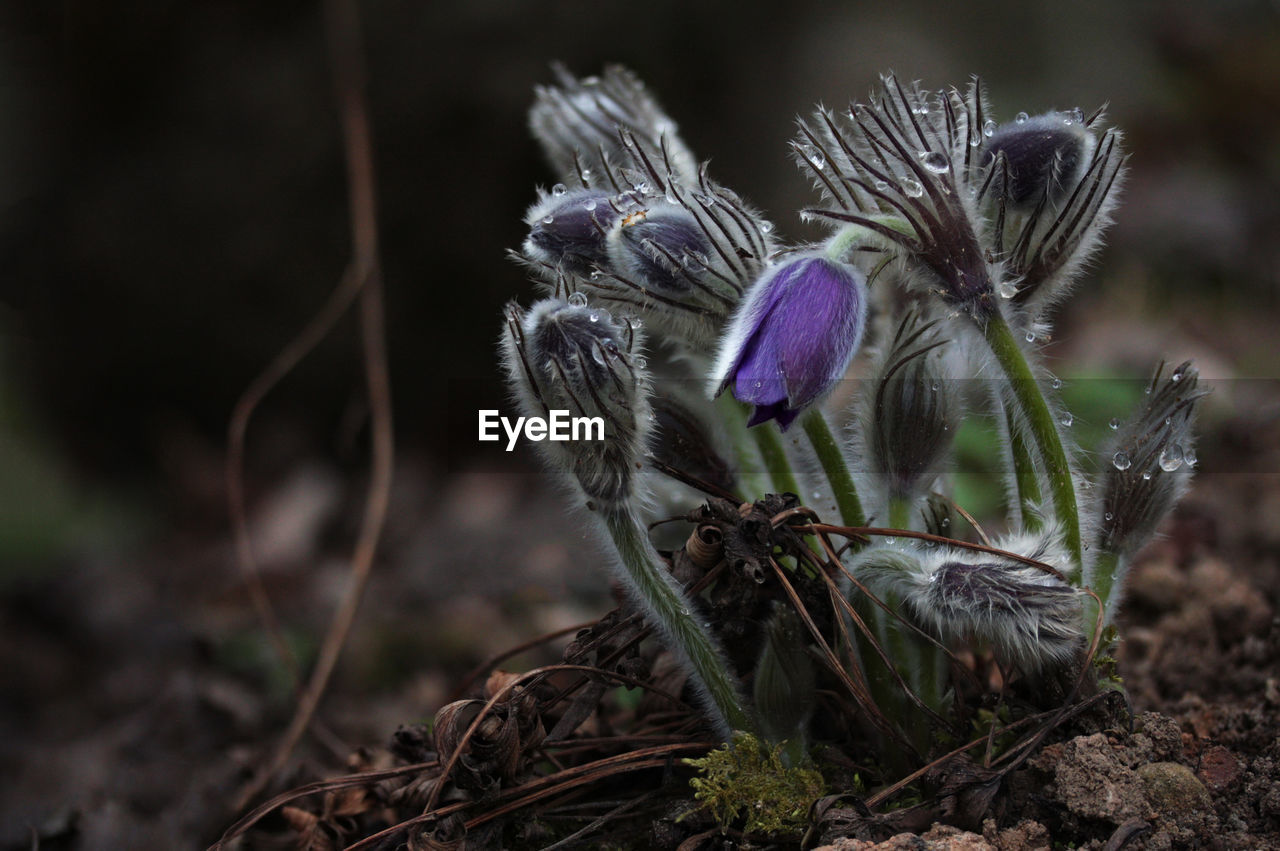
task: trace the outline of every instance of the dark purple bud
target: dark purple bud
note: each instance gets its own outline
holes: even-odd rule
[[[609,244],[610,259],[615,273],[627,278],[636,284],[665,294],[680,295],[687,293],[696,285],[696,276],[705,268],[711,248],[700,225],[685,208],[672,205],[660,205],[625,216]]]
[[[1060,201],[1077,183],[1096,143],[1095,137],[1077,113],[1053,112],[1033,117],[1020,116],[1016,121],[998,126],[987,140],[982,160],[984,167],[1002,155],[1008,169],[1008,180],[1004,190],[1008,203],[1016,208],[1036,206],[1046,194],[1051,201]]]
[[[734,397],[755,407],[749,426],[774,419],[785,430],[804,408],[814,403],[842,378],[860,342],[866,319],[866,281],[861,271],[819,255],[802,255],[771,269],[751,289],[724,336],[715,371],[715,393],[719,393],[732,384]]]
[[[600,190],[584,189],[568,191],[560,184],[531,208],[525,218],[530,230],[523,247],[524,255],[531,260],[584,276],[590,273],[592,267],[603,264],[606,259],[605,238],[620,217],[608,194]]]

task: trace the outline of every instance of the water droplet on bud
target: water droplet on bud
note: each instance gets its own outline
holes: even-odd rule
[[[574,292],[569,295],[567,300],[570,305],[577,307],[587,306],[588,300],[585,294],[581,292]]]
[[[922,151],[919,155],[923,165],[928,171],[939,174],[947,172],[950,168],[950,163],[945,154],[935,151]]]
[[[1035,333],[1030,330],[1026,332],[1025,337],[1026,342],[1031,343],[1035,341],[1036,337]]]
[[[551,189],[552,195],[558,197],[565,195],[568,190],[566,185],[562,183],[556,183]]]
[[[1159,464],[1162,470],[1166,472],[1172,472],[1181,467],[1185,459],[1183,449],[1177,444],[1173,444],[1164,448],[1159,457]]]
[[[1015,117],[1015,122],[1018,124],[1022,124],[1026,122],[1029,118],[1028,113],[1024,112],[1019,112]]]
[[[1114,430],[1118,430],[1121,424],[1121,420],[1117,417],[1113,417],[1108,423],[1109,428],[1114,431]]]
[[[1113,465],[1117,470],[1124,471],[1130,468],[1132,462],[1129,456],[1121,450],[1114,454],[1112,461]]]
[[[1104,520],[1109,521],[1113,520],[1114,516],[1112,512],[1106,512],[1104,515]]]
[[[1063,386],[1063,382],[1060,378],[1054,377],[1051,382],[1052,389],[1059,389]]]
[[[984,123],[982,129],[983,135],[988,138],[994,135],[997,126],[995,121],[991,119],[987,119]]]
[[[768,221],[762,221],[759,225],[759,229],[761,233],[768,234],[772,233],[774,229],[773,223]]]
[[[997,291],[1001,298],[1007,299],[1011,299],[1015,297],[1018,291],[1017,285],[1008,281],[1002,281],[997,287]]]
[[[924,189],[921,183],[910,177],[904,177],[901,182],[902,189],[905,195],[911,198],[920,198],[924,193]]]

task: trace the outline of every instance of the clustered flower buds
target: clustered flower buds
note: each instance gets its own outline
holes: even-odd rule
[[[1084,453],[1064,430],[1071,422],[1033,344],[1110,222],[1125,170],[1121,134],[1094,114],[1069,109],[997,122],[980,83],[933,92],[887,75],[872,96],[841,113],[823,109],[801,125],[791,150],[821,196],[821,205],[800,214],[831,227],[822,241],[783,245],[770,222],[700,166],[667,115],[631,72],[612,66],[599,78],[578,79],[557,66],[557,84],[539,89],[529,122],[558,179],[526,212],[527,235],[516,257],[539,283],[543,298],[527,311],[511,304],[502,345],[509,383],[529,416],[557,409],[604,422],[604,439],[538,444],[549,465],[577,486],[615,548],[621,577],[689,674],[716,729],[751,728],[773,743],[803,743],[818,674],[809,657],[815,623],[859,626],[846,685],[890,715],[927,711],[877,727],[923,757],[934,744],[929,727],[951,711],[944,646],[987,652],[1023,676],[1077,667],[1119,599],[1125,567],[1188,485],[1197,374],[1187,363],[1153,383],[1143,410],[1118,433],[1096,491],[1084,488]],[[753,519],[762,536],[752,562],[799,574],[813,568],[854,577],[840,613],[810,621],[782,603],[756,629],[761,650],[754,673],[755,712],[741,700],[742,682],[720,653],[716,614],[702,615],[652,545],[644,513],[658,494],[675,501],[688,490],[654,488],[656,474],[720,497],[732,523],[736,505],[759,512],[770,490],[811,495],[818,513],[835,508],[844,526],[862,529],[844,549],[803,550],[805,534]],[[992,548],[962,543],[951,521],[966,514],[941,471],[958,429],[995,423],[1003,437],[1009,530]],[[852,409],[831,429],[823,404],[847,373],[870,375]],[[760,606],[787,599],[770,570],[759,571]],[[865,336],[877,339],[879,355],[855,365]],[[790,532],[799,551],[771,542],[770,532]],[[778,435],[803,416],[803,436]],[[665,516],[688,514],[688,507],[671,504]],[[640,354],[646,343],[656,352],[652,366]],[[857,491],[879,485],[865,504]],[[978,390],[962,394],[960,378]]]

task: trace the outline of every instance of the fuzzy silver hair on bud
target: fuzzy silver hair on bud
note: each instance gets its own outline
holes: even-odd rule
[[[545,441],[537,443],[551,466],[573,477],[588,499],[606,506],[625,504],[633,498],[637,462],[644,456],[649,430],[648,380],[640,353],[643,345],[637,331],[601,309],[554,298],[539,301],[527,312],[512,304],[507,306],[507,327],[501,341],[508,379],[525,415],[542,417],[555,410],[570,411],[570,416],[603,419],[603,440]]]
[[[973,639],[990,645],[998,658],[1025,674],[1071,664],[1084,649],[1081,592],[1066,581],[1056,569],[1071,563],[1058,544],[1056,530],[1046,535],[1017,535],[998,543],[994,547],[1049,566],[1053,571],[1009,557],[948,547],[880,547],[865,551],[854,560],[853,573],[872,593],[895,595],[919,626],[946,640]]]
[[[611,166],[627,160],[620,137],[620,130],[630,131],[652,149],[664,149],[672,172],[689,179],[695,179],[697,171],[696,159],[677,134],[677,126],[652,97],[634,73],[621,66],[609,66],[600,77],[575,78],[563,65],[555,64],[553,69],[557,78],[557,85],[536,88],[537,100],[530,112],[530,128],[559,176],[567,182],[576,175],[591,183]]]

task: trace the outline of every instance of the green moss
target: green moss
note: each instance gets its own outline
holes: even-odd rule
[[[684,762],[700,771],[698,776],[690,780],[690,784],[702,806],[725,828],[741,818],[746,833],[773,834],[797,831],[805,825],[811,804],[824,793],[822,774],[811,768],[784,768],[781,744],[770,749],[753,736],[739,732],[733,741],[699,759],[689,759]]]

